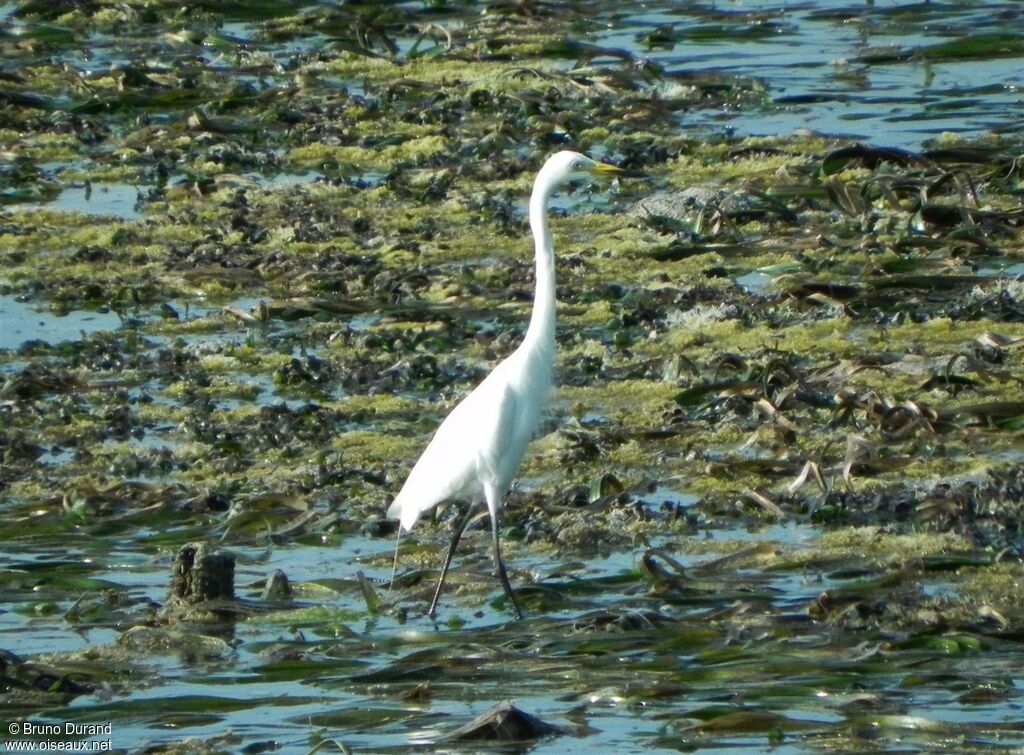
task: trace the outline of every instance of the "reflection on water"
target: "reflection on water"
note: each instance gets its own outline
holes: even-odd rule
[[[227,511],[191,511],[154,522],[117,515],[89,518],[88,492],[54,481],[51,496],[37,501],[27,486],[25,520],[53,522],[0,552],[0,586],[15,596],[0,608],[0,647],[23,656],[117,642],[127,628],[115,622],[116,601],[164,601],[175,541],[221,539],[237,556],[238,595],[255,603],[266,575],[281,568],[297,586],[295,606],[323,611],[330,618],[269,620],[264,614],[239,622],[225,657],[199,660],[173,650],[144,656],[146,682],[83,697],[49,712],[50,719],[116,720],[116,746],[216,736],[229,727],[256,748],[307,751],[316,736],[336,737],[353,748],[402,750],[421,737],[449,730],[505,697],[557,724],[570,715],[586,720],[581,736],[541,742],[531,752],[555,754],[584,744],[597,750],[690,751],[703,745],[696,727],[702,708],[733,706],[740,715],[752,707],[828,729],[866,729],[864,749],[872,749],[880,725],[867,714],[910,711],[944,723],[1012,722],[1020,695],[984,698],[968,707],[949,694],[948,677],[963,686],[1007,675],[1007,656],[988,654],[986,670],[965,653],[944,665],[901,646],[898,632],[884,637],[846,633],[859,647],[831,646],[830,627],[809,631],[812,601],[830,589],[861,600],[861,584],[875,578],[856,563],[837,573],[821,567],[709,569],[708,563],[757,548],[800,555],[815,554],[822,528],[809,522],[783,522],[750,529],[726,521],[658,533],[596,554],[537,548],[521,537],[508,539],[514,583],[541,588],[536,601],[550,600],[521,624],[511,623],[494,587],[465,586],[490,574],[487,559],[456,558],[456,577],[436,625],[421,614],[442,548],[419,532],[402,546],[414,553],[403,568],[413,583],[400,597],[405,614],[370,611],[353,575],[360,570],[374,586],[390,577],[391,538],[359,534],[350,505],[368,486],[338,487],[328,501],[312,476],[295,495],[303,504],[293,512],[234,520]],[[1019,56],[870,62],[872,48],[912,49],[998,29],[1020,19],[1018,7],[1009,3],[769,2],[735,0],[715,3],[594,4],[583,39],[650,60],[671,74],[641,94],[665,94],[680,73],[715,71],[760,82],[764,92],[730,109],[693,108],[678,115],[681,128],[697,133],[786,134],[798,128],[859,135],[876,143],[917,148],[924,139],[946,130],[969,134],[1011,127],[1021,119]],[[299,325],[275,319],[259,334],[247,323],[223,318],[219,306],[172,301],[184,324],[210,326],[161,330],[156,312],[144,314],[140,332],[184,363],[213,390],[183,397],[156,373],[125,405],[138,416],[142,439],[87,442],[89,453],[111,459],[97,488],[126,482],[114,451],[173,454],[176,444],[195,443],[185,400],[219,406],[200,419],[215,425],[201,442],[237,442],[237,454],[261,455],[231,436],[234,410],[275,403],[298,412],[312,400],[273,381],[273,357],[316,354]],[[57,343],[122,325],[114,312],[75,312],[63,317],[0,295],[0,349],[15,349],[32,338]],[[138,187],[116,184],[65,188],[47,207],[98,216],[138,220]],[[807,751],[816,743],[752,718],[713,742],[720,749],[760,748],[779,753]],[[225,23],[225,35],[267,46],[275,60],[326,42],[315,34],[276,50],[258,20]],[[661,631],[615,626],[606,631],[576,625],[577,619],[602,620],[618,610],[657,612],[668,618]],[[638,499],[639,509],[654,516],[695,506],[698,498],[683,491],[660,490]],[[175,479],[219,479],[216,469],[158,468],[131,478],[170,488]],[[75,452],[44,438],[28,438],[42,449],[37,466],[73,469]],[[309,171],[245,181],[282,191],[322,178]],[[372,334],[382,315],[337,316],[329,328]],[[336,517],[308,536],[282,535],[309,510]],[[786,270],[765,268],[737,278],[739,286],[770,294],[772,278]],[[614,190],[562,198],[555,208],[571,213],[581,199],[598,208],[615,202]],[[107,407],[98,402],[68,406],[68,419],[92,426]],[[368,683],[358,674],[389,669],[419,673],[414,682]],[[891,715],[888,745],[900,737],[914,750],[912,721]],[[644,571],[643,555],[658,548],[666,583]],[[149,425],[148,402],[180,409],[158,426]],[[293,495],[276,490],[229,490],[231,500]],[[236,391],[217,393],[219,369],[235,377]],[[65,613],[92,605],[100,618],[65,620]],[[1020,745],[1020,736],[1008,730],[992,734],[1005,747]],[[944,580],[916,590],[940,596],[955,583]],[[353,178],[377,186],[386,174],[370,171]],[[231,304],[248,313],[260,300],[250,295]],[[858,604],[852,604],[833,621],[857,621]],[[1019,263],[981,274],[1020,276]],[[231,537],[248,524],[250,535],[241,546]],[[621,59],[597,58],[589,66],[621,65]],[[346,420],[356,427],[367,419],[356,410]],[[402,54],[413,48],[411,37],[397,41]],[[326,392],[315,400],[331,404],[340,394]],[[16,7],[0,3],[0,23]],[[298,455],[290,464],[315,466]],[[486,542],[487,532],[466,535]]]
[[[43,203],[27,203],[13,206],[17,208],[30,209],[43,206],[51,209],[97,216],[114,217],[123,220],[134,220],[141,216],[137,205],[139,198],[139,189],[132,185],[116,183],[104,184],[97,183],[89,186],[79,185],[66,187],[51,201]]]

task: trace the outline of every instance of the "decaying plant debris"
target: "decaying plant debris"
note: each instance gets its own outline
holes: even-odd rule
[[[605,746],[638,740],[599,731],[613,721],[644,719],[643,744],[676,748],[791,742],[828,749],[1019,745],[1017,668],[1021,665],[1024,316],[1021,137],[939,138],[918,152],[802,134],[775,138],[693,137],[678,125],[681,112],[763,105],[765,83],[711,72],[661,70],[629,52],[578,41],[572,9],[537,3],[497,3],[483,16],[452,7],[259,5],[61,4],[19,2],[0,34],[0,297],[82,326],[15,340],[0,352],[0,507],[4,522],[0,647],[17,632],[42,638],[30,651],[0,657],[0,690],[11,715],[112,720],[148,733],[224,721],[243,732],[213,749],[271,740],[401,746],[414,732],[456,730],[463,700],[492,704],[509,699],[573,736]],[[486,536],[467,535],[439,632],[421,616],[450,523],[446,511],[403,543],[395,586],[386,592],[394,527],[382,513],[441,416],[522,336],[532,294],[532,262],[522,203],[542,157],[565,143],[651,175],[650,182],[573,195],[554,221],[560,299],[558,399],[509,499],[508,562],[529,619],[509,625],[487,575]],[[172,555],[187,542],[221,543],[238,556],[237,606],[217,629],[160,614]],[[261,683],[259,717],[277,727],[268,734],[211,685]],[[104,215],[103,198],[135,189],[134,204]],[[286,588],[264,589],[275,568],[287,573]],[[101,313],[116,313],[116,327],[89,325]],[[135,695],[164,686],[163,705]],[[81,193],[78,207],[60,208],[67,191]],[[667,27],[649,45],[678,42]],[[247,22],[243,39],[223,22]],[[206,684],[205,697],[178,688]]]

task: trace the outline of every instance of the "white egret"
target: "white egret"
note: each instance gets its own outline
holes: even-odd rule
[[[547,223],[547,203],[557,188],[570,181],[601,175],[627,175],[626,171],[571,151],[562,151],[549,158],[536,176],[529,206],[529,221],[535,244],[536,269],[533,311],[523,343],[450,412],[435,433],[387,511],[388,517],[400,519],[399,533],[410,531],[421,514],[450,499],[468,500],[470,505],[449,546],[428,615],[434,614],[448,568],[460,538],[477,505],[484,500],[490,515],[495,569],[506,594],[518,618],[523,618],[501,557],[498,520],[508,488],[518,470],[528,443],[536,428],[550,390],[555,345],[556,290],[553,242]]]

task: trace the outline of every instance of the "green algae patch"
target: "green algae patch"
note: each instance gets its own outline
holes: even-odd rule
[[[345,454],[354,463],[374,465],[384,465],[395,458],[412,459],[418,451],[422,450],[422,441],[400,435],[396,432],[383,433],[366,430],[353,430],[336,434],[332,444],[335,449]]]
[[[336,146],[329,146],[321,144],[311,144],[295,148],[287,156],[287,161],[297,166],[314,166],[312,167],[354,165],[366,168],[386,168],[395,164],[407,162],[418,163],[429,160],[433,156],[445,150],[445,139],[440,136],[424,136],[403,141],[399,144],[389,145],[382,148],[368,148]]]
[[[0,45],[10,63],[0,95],[0,312],[9,338],[0,349],[0,484],[8,550],[0,566],[6,638],[0,693],[21,719],[112,720],[148,748],[259,749],[271,738],[328,743],[309,723],[345,731],[343,749],[435,747],[470,707],[513,696],[545,718],[566,718],[585,746],[601,749],[775,747],[854,750],[1014,747],[1020,611],[1022,301],[1019,137],[939,138],[916,153],[815,135],[747,138],[691,130],[710,114],[744,120],[780,96],[772,83],[658,61],[672,46],[786,38],[809,13],[817,29],[848,23],[847,9],[744,13],[704,8],[669,24],[635,30],[598,7],[347,4],[314,8],[236,4],[174,11],[139,5],[60,7],[24,2],[4,17]],[[646,174],[560,194],[550,220],[559,282],[558,377],[554,400],[502,510],[501,533],[511,581],[527,617],[514,623],[493,572],[488,517],[474,518],[456,554],[435,623],[424,617],[462,502],[433,511],[402,537],[392,584],[396,524],[384,513],[445,413],[519,343],[530,314],[534,271],[525,207],[535,173],[548,153],[569,146]],[[161,623],[169,555],[189,541],[217,542],[237,555],[233,621]],[[871,29],[953,28],[959,9],[929,4],[855,11]],[[137,191],[131,219],[58,209],[76,192],[96,203],[112,181]],[[194,694],[196,685],[259,685],[258,704]],[[833,70],[833,84],[870,75],[868,60]],[[174,739],[214,725],[232,734],[203,744]],[[967,39],[978,55],[999,40]],[[991,94],[968,91],[972,113]]]
[[[845,528],[824,533],[810,550],[814,557],[827,559],[860,556],[872,559],[893,560],[897,563],[932,555],[972,551],[971,544],[961,536],[951,533],[933,533],[925,532],[903,535],[886,533],[877,527]]]
[[[491,96],[496,91],[508,90],[515,91],[523,88],[522,80],[505,64],[460,60],[447,60],[440,58],[411,60],[400,66],[386,60],[368,60],[364,55],[342,53],[328,65],[314,69],[314,73],[327,73],[348,78],[359,79],[369,77],[376,82],[387,84],[394,82],[414,90],[422,85],[429,90],[442,87],[448,89],[466,85],[476,85]],[[532,46],[527,52],[539,52],[538,46]]]
[[[342,627],[346,624],[358,620],[362,616],[361,612],[349,610],[341,610],[327,606],[311,606],[291,609],[267,612],[249,617],[247,623],[255,625],[282,625],[290,627],[317,627],[322,628],[335,626]]]
[[[347,397],[337,402],[337,406],[340,410],[350,413],[368,413],[378,418],[406,418],[424,411],[421,403],[410,398],[393,395],[379,395],[373,396],[361,395]]]
[[[1002,630],[1016,625],[1024,614],[1024,605],[1021,598],[1021,589],[1024,571],[1018,563],[996,563],[982,567],[965,567],[959,570],[954,587],[958,600],[949,610],[963,623],[976,622]]]
[[[674,388],[661,382],[634,380],[622,380],[603,387],[584,387],[580,388],[564,387],[559,391],[560,399],[574,407],[574,413],[598,412],[632,427],[643,426],[644,421],[662,413],[668,408],[672,399],[676,392]]]

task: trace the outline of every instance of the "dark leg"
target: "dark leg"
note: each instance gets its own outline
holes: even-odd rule
[[[497,517],[492,512],[491,517],[494,550],[493,548],[493,552],[496,570],[505,592],[515,612],[517,619],[522,620],[524,617],[512,590],[507,574],[505,566],[501,557]]]
[[[436,611],[436,607],[439,600],[443,585],[457,546],[464,531],[472,519],[476,505],[471,503],[467,508],[466,513],[456,529],[450,544],[447,550],[443,566],[432,601],[428,610],[427,615],[433,617]]]

